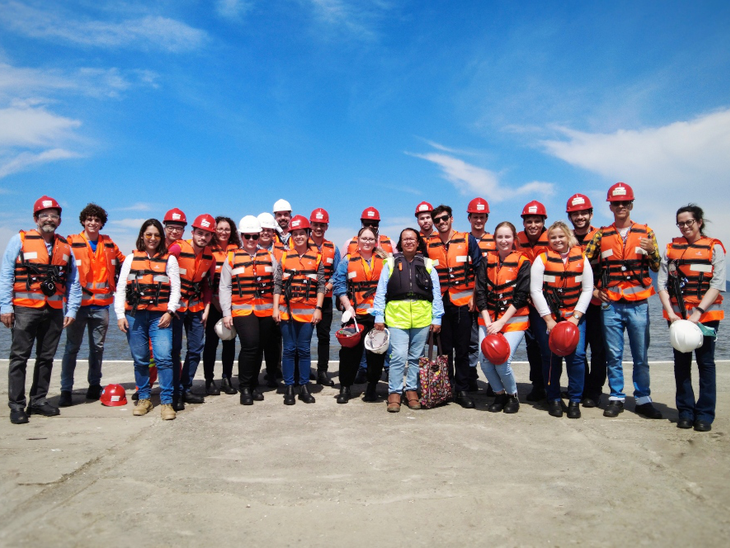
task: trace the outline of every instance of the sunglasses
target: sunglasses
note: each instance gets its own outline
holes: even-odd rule
[[[439,217],[434,217],[433,220],[434,223],[437,224],[444,222],[447,222],[450,218],[450,216],[448,215],[444,215]]]
[[[249,239],[258,240],[259,238],[259,234],[243,234],[243,237],[248,240]]]

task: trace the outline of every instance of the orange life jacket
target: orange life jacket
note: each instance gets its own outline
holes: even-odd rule
[[[144,251],[134,250],[130,270],[126,282],[126,297],[125,310],[130,311],[137,310],[158,311],[163,312],[167,311],[171,292],[171,284],[167,272],[168,253],[149,258]]]
[[[448,291],[451,302],[456,306],[463,306],[467,305],[474,292],[474,277],[469,249],[469,234],[464,232],[454,232],[448,243],[448,252],[440,237],[431,240],[428,246],[428,254],[438,272],[442,296]]]
[[[330,282],[334,274],[335,244],[327,240],[323,240],[322,246],[320,251],[324,267],[325,282]],[[325,293],[325,297],[332,297],[333,293],[333,289],[331,289]]]
[[[361,257],[359,253],[356,252],[347,256],[348,264],[347,280],[348,286],[348,297],[353,307],[355,308],[357,315],[366,315],[373,305],[375,295],[378,283],[385,260],[373,255],[371,261],[371,265],[368,265],[366,260]]]
[[[114,242],[107,235],[99,235],[96,251],[93,251],[84,232],[67,237],[75,258],[82,292],[82,299],[81,306],[108,306],[113,303],[116,286],[116,271],[119,264],[124,261],[124,257]]]
[[[393,254],[393,246],[391,241],[386,235],[378,234],[378,242],[377,246],[381,248],[386,254]],[[346,254],[351,255],[358,251],[358,240],[357,236],[353,236],[349,242],[346,249]]]
[[[600,244],[601,262],[605,273],[601,278],[606,277],[607,285],[603,279],[599,279],[595,286],[607,290],[609,299],[613,301],[625,300],[632,302],[645,300],[656,293],[649,273],[648,256],[640,252],[640,239],[647,237],[649,228],[645,225],[631,224],[625,244],[617,228],[613,225],[601,228],[603,232]]]
[[[588,244],[593,240],[593,238],[599,229],[590,225],[588,232],[582,240],[581,247],[584,253]],[[595,297],[592,297],[590,303],[593,305],[600,305],[601,301]],[[598,263],[598,259],[594,258],[591,262],[592,267]]]
[[[543,231],[536,242],[531,242],[524,231],[520,231],[517,235],[517,240],[515,244],[516,249],[522,251],[532,264],[537,256],[546,251],[549,247],[549,242],[546,228]]]
[[[713,276],[713,269],[712,260],[714,247],[719,244],[725,252],[725,249],[721,241],[707,237],[701,237],[695,242],[691,244],[683,237],[673,239],[671,243],[667,245],[667,259],[671,265],[673,261],[676,266],[677,273],[684,282],[681,289],[686,311],[689,316],[694,308],[699,305],[704,295],[710,287],[710,282]],[[716,321],[724,319],[724,312],[722,308],[723,298],[720,294],[700,317],[700,322]],[[677,315],[681,314],[676,296],[670,292],[670,298],[673,310]],[[667,311],[663,311],[664,317],[668,319]]]
[[[486,257],[489,251],[496,251],[496,243],[493,235],[485,232],[477,241],[483,257]]]
[[[229,243],[226,247],[226,249],[222,249],[216,246],[211,248],[212,255],[216,263],[215,273],[210,283],[211,290],[213,291],[213,295],[217,297],[220,283],[220,274],[223,264],[228,256],[229,252],[239,249],[236,244]]]
[[[253,258],[246,250],[238,249],[228,254],[228,262],[231,268],[231,301],[232,317],[247,316],[253,312],[257,317],[270,317],[273,312],[273,265],[271,253],[259,248]]]
[[[525,262],[529,262],[526,256],[521,251],[512,251],[501,264],[498,252],[488,252],[484,258],[487,262],[486,266],[487,284],[487,309],[492,322],[501,318],[509,307],[513,304],[514,292],[519,272]],[[517,310],[500,332],[525,331],[529,326],[529,310],[527,304]],[[485,325],[481,314],[478,319],[479,325]]]
[[[181,293],[180,307],[177,312],[197,312],[202,310],[206,307],[203,298],[203,284],[206,280],[208,273],[215,261],[210,246],[206,246],[197,257],[190,241],[179,239],[176,243],[180,248],[180,253],[178,259],[180,271]]]
[[[290,318],[303,323],[311,322],[317,302],[318,269],[321,262],[321,256],[316,247],[311,245],[304,254],[300,256],[293,250],[289,249],[282,254],[282,292],[279,303],[281,319],[286,321]]]
[[[16,259],[14,268],[13,305],[30,308],[43,308],[46,304],[53,309],[63,309],[71,249],[66,239],[54,234],[54,241],[50,258],[44,239],[38,231],[34,229],[29,231],[20,231],[21,251]],[[52,277],[55,284],[55,292],[50,296],[46,296],[41,290],[41,283]]]
[[[577,245],[569,250],[567,260],[565,264],[560,254],[550,249],[540,255],[545,268],[543,276],[543,293],[552,311],[554,306],[558,308],[563,318],[567,318],[573,315],[573,311],[582,291],[583,270],[585,262],[582,247]],[[558,319],[553,312],[553,319]]]

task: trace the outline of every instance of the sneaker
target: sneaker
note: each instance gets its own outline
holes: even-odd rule
[[[173,408],[171,404],[163,404],[160,406],[161,410],[161,416],[162,420],[174,420],[176,417],[176,413]]]
[[[140,399],[136,405],[133,410],[133,416],[141,416],[145,415],[153,409],[153,406],[150,399]]]
[[[650,419],[662,419],[663,417],[661,412],[655,408],[651,402],[639,405],[634,408],[636,413]]]
[[[610,400],[603,414],[604,417],[610,417],[612,418],[617,416],[624,411],[624,402],[617,400]]]
[[[59,407],[69,407],[73,405],[72,398],[72,391],[61,391],[61,393],[58,404]]]

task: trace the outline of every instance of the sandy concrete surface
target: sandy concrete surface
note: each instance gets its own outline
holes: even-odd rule
[[[621,546],[727,546],[730,541],[730,362],[718,363],[718,416],[710,434],[676,429],[672,365],[665,363],[652,364],[652,393],[666,420],[647,420],[633,414],[634,400],[629,398],[626,411],[616,419],[603,418],[601,409],[584,409],[582,419],[552,418],[543,407],[524,403],[528,385],[520,384],[522,407],[517,415],[492,414],[485,410],[490,400],[482,392],[476,397],[478,410],[465,410],[454,403],[434,410],[386,414],[385,403],[369,404],[356,399],[345,405],[335,404],[336,388],[316,388],[316,404],[284,407],[281,395],[268,390],[265,401],[250,407],[240,406],[237,396],[208,397],[203,405],[190,405],[172,422],[161,422],[158,408],[146,417],[132,417],[132,405],[114,408],[84,402],[85,382],[76,385],[75,405],[53,418],[31,416],[30,425],[12,425],[7,418],[0,420],[0,451],[3,473],[0,482],[0,546],[315,546]],[[109,362],[104,365],[104,382],[124,382],[130,396],[133,388],[131,363]],[[60,365],[57,361],[51,388],[51,403],[58,403]],[[0,392],[7,397],[7,362],[0,360]],[[516,365],[517,380],[527,380],[527,365]],[[77,381],[85,378],[85,363],[79,362]],[[385,396],[388,387],[382,382],[378,391]]]

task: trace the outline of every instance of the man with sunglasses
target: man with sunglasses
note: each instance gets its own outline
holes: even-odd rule
[[[623,411],[625,399],[622,363],[624,344],[624,332],[628,332],[633,362],[633,378],[636,413],[652,419],[661,419],[663,414],[652,405],[648,356],[649,334],[649,317],[648,298],[655,293],[649,271],[658,272],[661,261],[655,234],[648,226],[635,223],[630,218],[635,195],[629,185],[619,182],[609,188],[607,198],[614,217],[614,224],[598,230],[586,248],[585,255],[594,265],[596,285],[594,296],[602,301],[603,332],[605,344],[607,373],[610,392],[608,405],[604,411],[605,417],[616,417]]]
[[[13,331],[8,370],[8,395],[11,424],[29,423],[28,415],[57,416],[61,411],[46,400],[51,378],[54,357],[62,331],[73,323],[81,302],[81,288],[79,284],[74,256],[66,240],[55,233],[61,222],[62,207],[52,198],[44,195],[34,203],[33,213],[36,229],[21,232],[10,239],[0,267],[0,315],[3,325]],[[27,408],[25,390],[27,362],[36,344],[36,358]],[[67,310],[64,316],[64,301]]]
[[[474,283],[476,271],[481,261],[481,251],[475,237],[468,233],[454,231],[452,210],[449,206],[441,205],[432,210],[433,223],[438,232],[438,238],[432,238],[428,244],[428,254],[438,272],[444,308],[441,332],[442,350],[448,356],[450,376],[454,381],[455,401],[465,408],[475,408],[474,400],[468,395],[470,376],[469,349],[472,329],[474,307]]]

